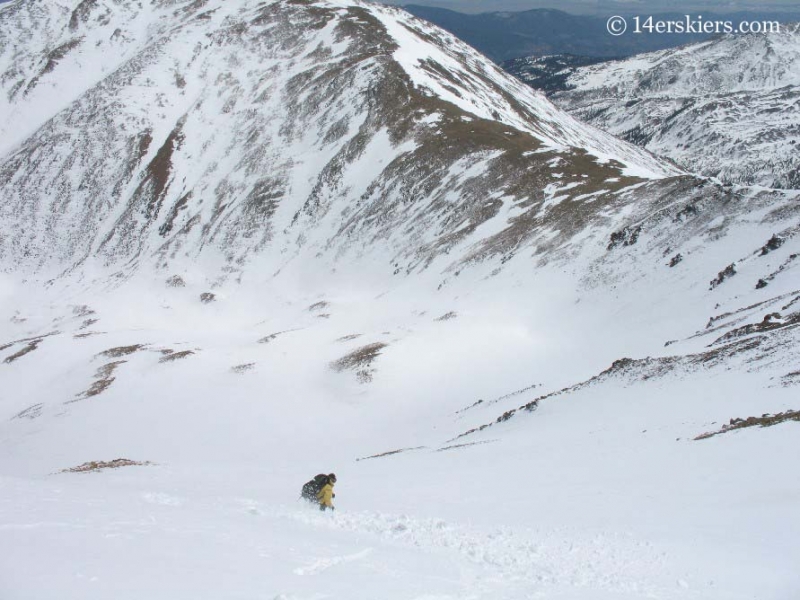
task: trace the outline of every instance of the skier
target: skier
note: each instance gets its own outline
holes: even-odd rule
[[[335,496],[333,492],[333,486],[336,482],[336,476],[333,472],[327,475],[323,474],[317,475],[303,486],[301,493],[301,498],[319,505],[321,511],[325,511],[326,509],[335,510],[332,501]]]
[[[317,499],[319,503],[321,512],[327,509],[333,511],[334,507],[332,501],[335,496],[333,492],[333,487],[336,482],[336,476],[334,473],[330,473],[327,477],[327,482],[317,494]]]

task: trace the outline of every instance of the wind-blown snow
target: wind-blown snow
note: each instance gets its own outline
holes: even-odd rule
[[[797,363],[796,346],[769,369],[725,365],[641,381],[619,378],[541,403],[538,409],[459,440],[456,436],[528,401],[600,371],[619,355],[669,356],[692,348],[663,347],[664,336],[705,326],[690,311],[663,313],[665,322],[649,321],[648,300],[687,305],[687,293],[669,279],[655,285],[655,271],[621,295],[611,290],[568,292],[568,277],[543,269],[526,280],[519,265],[485,285],[474,274],[441,294],[410,283],[390,288],[317,295],[318,284],[276,298],[276,284],[256,294],[234,286],[218,291],[219,301],[204,306],[195,299],[202,287],[147,289],[130,285],[106,298],[91,298],[94,315],[65,315],[62,304],[82,302],[83,293],[25,312],[21,296],[4,304],[3,340],[48,330],[53,318],[61,334],[44,339],[39,349],[3,367],[3,403],[0,526],[11,550],[3,552],[4,598],[199,597],[311,597],[322,592],[334,598],[425,597],[527,598],[538,595],[577,598],[784,598],[796,588],[797,482],[784,460],[796,452],[795,422],[696,442],[691,439],[737,415],[776,413],[794,406],[795,389],[771,385],[770,378]],[[337,471],[337,512],[323,515],[298,503],[299,486],[317,471]],[[327,365],[350,351],[378,340],[389,344],[371,367],[373,382],[361,385],[353,372],[335,373]],[[120,457],[154,461],[156,465],[82,474],[56,472],[88,461]],[[110,387],[99,395],[81,399],[101,365],[121,360]],[[119,358],[104,358],[100,352],[136,344],[144,348]],[[161,363],[166,350],[195,352],[185,358]],[[403,448],[416,448],[384,458],[358,459]],[[3,350],[3,360],[22,346]]]

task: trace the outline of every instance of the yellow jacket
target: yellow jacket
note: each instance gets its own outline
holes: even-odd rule
[[[333,498],[333,486],[331,483],[327,483],[317,494],[317,498],[321,507],[333,508],[332,500]]]

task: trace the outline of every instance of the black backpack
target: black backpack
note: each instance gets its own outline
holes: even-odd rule
[[[328,483],[328,476],[324,474],[319,474],[310,481],[303,485],[301,493],[301,498],[313,502],[318,502],[318,498],[317,495],[322,488]]]

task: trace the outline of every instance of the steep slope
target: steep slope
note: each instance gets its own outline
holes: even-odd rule
[[[65,5],[15,2],[1,12],[5,39],[2,47],[4,107],[0,210],[7,238],[1,249],[3,265],[73,268],[90,258],[116,270],[133,263],[166,264],[202,255],[232,271],[269,247],[273,271],[305,245],[310,256],[324,249],[357,253],[380,238],[399,267],[410,268],[469,238],[479,226],[522,202],[541,206],[543,188],[579,186],[584,193],[612,192],[643,177],[661,177],[679,172],[601,132],[578,123],[453,38],[394,9],[356,4],[157,2],[144,6],[109,1],[80,3],[70,12]],[[8,38],[41,27],[32,44],[18,45]],[[566,166],[556,178],[548,165],[562,160]]]
[[[685,174],[644,151],[578,122],[448,35],[397,10],[362,3],[289,1],[15,2],[0,8],[4,147],[0,168],[0,501],[0,595],[6,598],[328,598],[632,599],[786,600],[797,588],[798,484],[785,459],[798,453],[796,421],[693,440],[731,420],[797,411],[800,192],[729,186]],[[323,515],[295,504],[301,483],[320,471],[337,471],[337,512]]]
[[[800,134],[797,123],[800,112],[800,45],[796,26],[787,25],[782,33],[729,36],[711,41],[591,66],[568,67],[556,74],[560,90],[552,90],[551,100],[577,117],[672,160],[687,170],[733,183],[795,189],[800,185],[796,147]],[[527,74],[545,59],[533,58],[508,65],[509,70],[541,90],[557,82],[537,78],[536,82]]]
[[[768,214],[775,198],[767,194],[730,198],[721,193],[690,210],[679,204],[643,219],[638,233],[608,250],[611,239],[587,239],[589,253],[566,265],[555,256],[546,267],[526,252],[499,263],[466,268],[439,290],[433,270],[395,283],[348,285],[321,272],[303,282],[284,275],[260,287],[228,284],[214,288],[215,302],[199,301],[209,284],[197,275],[171,287],[130,282],[112,291],[19,286],[0,298],[0,379],[2,383],[0,527],[9,542],[0,552],[7,598],[173,598],[177,595],[308,598],[323,593],[332,598],[463,596],[520,600],[539,594],[583,600],[639,598],[746,600],[782,600],[797,590],[797,481],[786,460],[797,453],[796,421],[693,441],[731,420],[797,410],[798,335],[797,236],[762,256],[761,247],[777,216],[742,219],[738,209]],[[323,516],[294,503],[302,483],[318,471],[337,471],[337,513]],[[60,473],[83,463],[121,458],[154,464],[89,473]],[[708,289],[733,254],[740,258],[735,275]],[[788,263],[790,267],[756,291],[757,278]],[[733,223],[722,233],[718,204],[723,202]],[[663,243],[686,257],[672,268]]]

